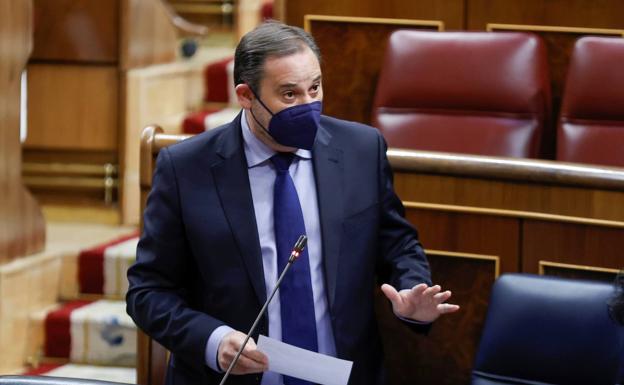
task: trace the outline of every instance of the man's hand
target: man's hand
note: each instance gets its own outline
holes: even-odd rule
[[[241,355],[238,361],[231,372],[233,374],[245,374],[265,372],[268,368],[268,359],[265,354],[257,350],[254,340],[250,338]],[[232,331],[224,336],[218,347],[218,362],[221,369],[226,371],[245,339],[246,335],[238,331]]]
[[[391,302],[395,315],[404,318],[422,322],[432,322],[437,319],[440,315],[455,312],[460,309],[458,305],[443,303],[451,297],[451,292],[447,290],[441,293],[441,287],[437,285],[430,287],[423,283],[415,286],[411,289],[405,289],[398,292],[393,286],[386,284],[382,285],[381,289],[386,296]]]

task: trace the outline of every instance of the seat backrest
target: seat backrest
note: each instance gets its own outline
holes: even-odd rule
[[[550,109],[550,92],[545,49],[542,41],[536,35],[521,33],[460,32],[431,32],[400,30],[391,35],[378,81],[373,111],[373,124],[380,129],[391,147],[500,156],[527,157],[539,157],[552,142],[554,130],[544,131]]]
[[[148,126],[143,131],[141,136],[140,155],[141,224],[141,229],[143,226],[143,214],[147,200],[147,198],[152,186],[152,178],[156,159],[160,150],[165,147],[190,137],[190,135],[171,135],[163,134],[163,128],[156,126]],[[164,384],[168,358],[168,353],[166,349],[141,331],[139,331],[137,341],[137,384],[142,385],[160,385]]]
[[[572,162],[589,163],[624,167],[624,73],[622,69],[624,64],[624,38],[585,37],[578,40],[575,44],[565,86],[557,134],[557,159]]]
[[[524,274],[509,274],[501,276],[493,288],[485,324],[473,372],[473,385],[498,384],[573,384],[612,385],[616,383],[618,368],[624,358],[624,328],[610,318],[607,303],[616,290],[611,283],[573,280]]]

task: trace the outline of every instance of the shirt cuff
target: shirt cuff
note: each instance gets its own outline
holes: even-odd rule
[[[205,350],[205,362],[208,367],[213,370],[222,373],[223,371],[219,366],[217,357],[218,353],[218,349],[221,342],[225,335],[234,330],[230,327],[226,325],[223,325],[216,328],[211,334],[207,342]]]
[[[402,317],[395,314],[396,317],[405,322],[414,324],[423,325],[428,325],[432,323],[430,322],[425,322],[411,319]]]

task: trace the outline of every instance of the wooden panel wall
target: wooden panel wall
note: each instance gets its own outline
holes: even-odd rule
[[[0,201],[0,264],[17,257],[34,253],[43,249],[45,237],[44,221],[39,207],[30,194],[24,187],[21,176],[20,111],[20,78],[32,48],[32,0],[0,0],[0,189],[2,197]]]
[[[484,30],[487,23],[501,23],[558,26],[596,28],[624,28],[624,20],[621,16],[624,12],[624,3],[618,0],[507,0],[503,1],[497,0],[467,0],[466,28],[472,30]]]
[[[170,8],[161,0],[121,0],[120,10],[121,14],[120,19],[121,23],[120,28],[121,39],[120,53],[121,69],[126,70],[159,63],[171,62],[175,59],[177,46],[177,33],[172,20],[176,16],[170,12]]]
[[[406,206],[406,218],[417,227],[421,241],[427,249],[443,250],[457,252],[490,255],[494,255],[500,258],[500,268],[503,273],[517,271],[520,264],[519,244],[521,232],[519,223],[514,218],[457,212],[442,212],[434,210],[418,209],[409,207],[410,202],[404,202]]]
[[[386,298],[381,293],[377,293],[375,305],[384,347],[387,383],[397,385],[428,384],[447,385],[468,384],[472,366],[487,308],[491,288],[499,272],[499,258],[495,256],[427,250],[428,257],[434,282],[453,292],[453,302],[461,306],[461,312],[443,317],[436,321],[428,335],[418,335],[409,330],[394,315]]]
[[[619,221],[624,219],[624,208],[621,204],[624,198],[624,192],[615,190],[599,190],[583,188],[576,186],[564,186],[552,184],[534,184],[521,180],[492,180],[485,177],[470,177],[458,178],[458,176],[441,174],[433,175],[428,173],[420,175],[416,178],[408,178],[409,175],[397,170],[396,174],[395,188],[405,200],[438,204],[454,205],[464,207],[485,207],[495,209],[542,213]]]
[[[324,95],[324,113],[335,117],[362,122],[370,122],[371,111],[379,74],[388,39],[391,33],[399,29],[443,30],[444,26],[443,22],[389,19],[373,19],[346,17],[306,16],[305,29],[313,34],[322,53],[322,64]],[[335,39],[339,35],[342,39]]]
[[[544,275],[560,277],[571,279],[580,279],[600,281],[609,283],[613,283],[615,274],[616,276],[620,272],[616,269],[603,268],[581,265],[565,264],[546,261],[540,261],[539,266],[540,264],[539,274]]]
[[[624,12],[624,3],[618,0],[467,0],[413,0],[409,1],[399,0],[380,1],[374,0],[346,0],[342,1],[322,0],[313,1],[297,0],[276,0],[276,8],[285,23],[303,27],[304,15],[312,14],[317,15],[348,16],[411,19],[442,20],[448,30],[485,30],[488,23],[499,23],[575,27],[624,29],[624,20],[621,16]]]
[[[523,234],[521,247],[522,251],[522,271],[532,273],[539,273],[539,261],[555,262],[578,265],[585,265],[616,270],[624,267],[624,257],[620,246],[624,237],[624,226],[601,226],[589,224],[563,223],[550,221],[530,220],[525,220],[523,224]]]
[[[35,20],[34,49],[30,60],[53,61],[72,61],[98,63],[117,63],[119,54],[119,0],[95,1],[55,0],[34,0],[35,12]]]
[[[124,69],[171,61],[175,58],[177,36],[169,9],[161,0],[120,0],[98,1],[72,0],[34,0],[35,10],[35,22],[34,49],[31,61],[51,61],[114,64],[121,62]]]
[[[118,107],[119,89],[118,70],[113,66],[95,66],[44,64],[30,64],[28,68],[29,84],[29,106],[28,117],[30,129],[25,146],[30,149],[61,149],[79,151],[87,150],[116,152],[118,145]]]
[[[466,0],[412,0],[408,1],[402,0],[388,0],[384,1],[372,0],[363,1],[359,0],[344,0],[340,1],[330,0],[318,0],[314,1],[298,0],[276,0],[276,7],[283,14],[282,19],[288,24],[303,27],[304,16],[309,14],[318,15],[389,18],[435,20],[440,20],[445,24],[446,28],[452,30],[463,29],[466,6]]]

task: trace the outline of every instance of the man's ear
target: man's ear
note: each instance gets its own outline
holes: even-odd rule
[[[235,90],[238,102],[240,106],[246,109],[250,109],[251,107],[252,101],[254,97],[253,93],[248,85],[244,83],[236,85]]]

